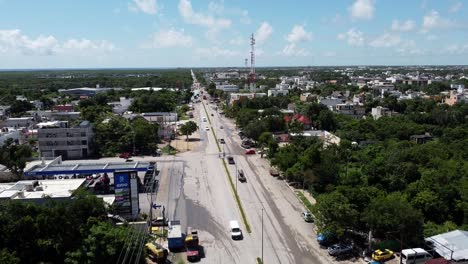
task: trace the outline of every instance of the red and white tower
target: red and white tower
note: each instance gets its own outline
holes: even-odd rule
[[[256,88],[256,82],[255,63],[255,40],[253,32],[251,35],[250,41],[251,49],[250,53],[251,57],[251,65],[249,77],[250,87],[251,92],[254,92]]]

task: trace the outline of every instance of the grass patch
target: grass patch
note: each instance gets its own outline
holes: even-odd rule
[[[262,261],[260,257],[256,257],[258,258],[256,259],[258,264],[262,264]]]
[[[173,147],[170,145],[166,145],[166,146],[162,148],[162,152],[165,154],[171,155],[175,155],[177,152],[177,150]]]
[[[302,192],[296,192],[296,194],[299,198],[301,201],[310,212],[312,212],[313,205],[312,204],[304,195]]]
[[[212,125],[211,122],[210,116],[209,115],[207,111],[204,103],[202,103],[202,104],[204,108],[204,110],[206,114],[209,124]]]
[[[230,183],[231,188],[233,192],[240,211],[241,213],[242,218],[245,225],[248,233],[251,233],[251,228],[249,224],[244,210],[239,196],[235,189],[235,186],[233,182],[229,171],[227,167],[225,159],[222,159],[222,162],[226,172],[226,174]]]

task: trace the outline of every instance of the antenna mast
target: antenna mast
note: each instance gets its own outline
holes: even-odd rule
[[[253,91],[254,91],[256,87],[255,84],[256,80],[255,65],[255,40],[253,32],[251,35],[250,41],[251,49],[250,54],[251,52],[251,59],[250,78],[250,90]]]

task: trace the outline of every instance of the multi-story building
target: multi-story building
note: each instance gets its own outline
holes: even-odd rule
[[[42,157],[51,157],[62,156],[62,159],[80,159],[89,157],[92,153],[91,143],[93,138],[93,129],[92,124],[88,121],[84,121],[75,127],[69,127],[68,121],[55,121],[51,122],[46,122],[37,124],[38,128],[38,136],[39,150]]]
[[[267,96],[267,94],[265,93],[234,93],[230,94],[230,105],[231,105],[237,101],[245,99],[250,99]]]
[[[447,98],[446,98],[444,102],[449,105],[455,105],[455,104],[468,101],[468,97],[466,93],[465,94],[464,89],[461,90],[464,92],[460,93],[459,91],[454,90],[450,91],[450,96]]]
[[[237,85],[227,84],[224,84],[220,85],[216,85],[216,89],[221,90],[225,92],[237,92],[239,91],[239,87]]]

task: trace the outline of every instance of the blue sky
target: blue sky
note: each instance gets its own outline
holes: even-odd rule
[[[290,0],[286,1],[268,0],[211,0],[79,0],[0,0],[0,69],[23,68],[72,68],[143,67],[192,67],[243,66],[245,58],[249,57],[249,35],[255,33],[256,40],[256,65],[261,66],[390,65],[437,64],[468,64],[468,1],[454,0],[348,0],[320,1]]]

